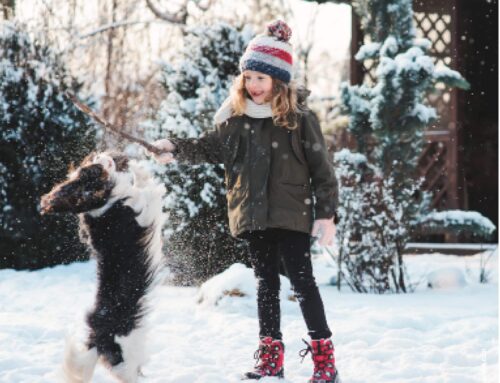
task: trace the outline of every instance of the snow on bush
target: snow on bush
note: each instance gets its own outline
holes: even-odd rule
[[[365,156],[359,153],[351,153],[347,148],[335,154],[334,162],[339,186],[339,200],[338,213],[341,218],[337,226],[338,232],[340,268],[340,279],[345,281],[353,291],[378,293],[407,291],[405,271],[402,259],[402,254],[407,236],[406,213],[413,190],[399,190],[399,197],[404,196],[408,198],[396,198],[392,179],[383,179],[376,166],[369,164]]]
[[[445,290],[461,288],[467,285],[466,281],[465,276],[462,270],[456,267],[449,267],[447,268],[441,268],[432,272],[428,274],[427,279],[427,287],[434,289],[445,289]]]
[[[492,221],[475,211],[450,210],[446,211],[434,211],[418,219],[417,222],[422,228],[429,231],[446,229],[455,231],[456,232],[466,231],[483,238],[489,238],[494,232],[496,228]]]
[[[37,268],[84,259],[86,255],[85,247],[80,243],[77,233],[78,220],[73,216],[39,215],[39,197],[64,178],[71,163],[79,163],[95,146],[97,133],[95,128],[64,94],[68,91],[77,94],[82,84],[64,68],[64,57],[51,49],[51,45],[43,40],[43,35],[31,37],[23,25],[4,20],[0,25],[0,255],[0,267]]]

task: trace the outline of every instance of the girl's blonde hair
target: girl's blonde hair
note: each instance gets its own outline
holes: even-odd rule
[[[272,94],[271,105],[274,124],[292,130],[297,129],[297,115],[302,109],[297,100],[297,88],[295,82],[286,83],[278,79],[272,78]],[[245,87],[245,79],[242,72],[234,80],[230,92],[233,111],[234,115],[244,115],[246,104],[246,99],[250,97]]]

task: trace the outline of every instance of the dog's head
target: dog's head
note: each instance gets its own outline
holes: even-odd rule
[[[51,213],[81,213],[100,208],[106,204],[115,185],[115,173],[128,170],[128,161],[127,157],[119,153],[112,153],[104,152],[102,153],[93,153],[86,157],[77,169],[70,171],[67,180],[57,185],[48,193],[42,196],[40,205],[42,214]]]

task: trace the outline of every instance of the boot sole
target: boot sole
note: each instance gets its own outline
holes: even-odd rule
[[[309,383],[342,383],[342,382],[338,373],[337,371],[335,378],[333,379],[335,380],[325,380],[323,379],[319,380],[309,381]]]
[[[245,373],[241,378],[241,380],[259,380],[268,377],[275,377],[279,379],[284,379],[284,371],[282,370],[281,372],[274,376],[263,376],[256,374],[252,372]]]

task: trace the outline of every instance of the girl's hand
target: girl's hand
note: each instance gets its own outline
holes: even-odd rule
[[[152,155],[155,160],[159,163],[163,164],[167,164],[176,161],[172,152],[176,150],[175,146],[170,140],[166,139],[161,139],[151,143],[159,149],[166,152],[159,155],[155,154],[148,151],[147,152],[148,155]]]
[[[318,237],[319,244],[322,246],[329,246],[333,245],[333,240],[336,234],[336,226],[332,218],[329,219],[318,219],[314,221],[313,227],[311,235],[314,237]]]

